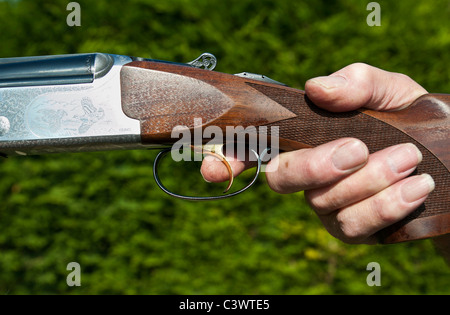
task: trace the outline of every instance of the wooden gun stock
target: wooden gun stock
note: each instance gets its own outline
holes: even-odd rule
[[[224,131],[226,126],[279,126],[279,137],[280,149],[285,151],[316,146],[343,137],[353,137],[362,140],[372,152],[400,143],[414,143],[423,153],[423,161],[417,168],[417,173],[428,173],[434,178],[436,185],[435,191],[429,196],[423,205],[402,221],[379,232],[380,243],[393,243],[431,237],[450,233],[450,217],[448,188],[450,184],[450,149],[449,145],[450,131],[450,95],[430,94],[421,97],[407,108],[396,112],[377,112],[366,109],[344,113],[332,113],[316,107],[307,97],[303,91],[283,86],[195,68],[166,63],[142,61],[135,61],[124,66],[121,71],[122,108],[129,117],[141,120],[142,143],[159,143],[170,144],[178,140],[170,138],[174,126],[183,125],[193,128],[194,118],[201,118],[204,126],[220,126]]]

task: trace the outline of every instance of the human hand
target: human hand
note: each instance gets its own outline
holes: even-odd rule
[[[421,152],[412,144],[401,144],[370,154],[365,144],[358,139],[343,138],[312,148],[283,153],[272,160],[267,166],[266,178],[270,188],[279,193],[290,193],[304,190],[306,199],[331,234],[347,243],[362,243],[373,244],[377,241],[374,233],[402,219],[423,203],[434,187],[433,179],[429,175],[425,174],[408,177],[422,160]],[[329,76],[315,78],[306,82],[305,89],[307,95],[316,105],[330,111],[339,112],[354,110],[362,107],[382,111],[396,110],[406,107],[416,99],[427,91],[407,76],[382,70],[365,64],[357,63],[346,67]],[[202,174],[205,179],[212,182],[220,182],[229,178],[223,164],[207,158],[202,165]],[[247,163],[232,159],[230,163],[236,175],[248,167]]]

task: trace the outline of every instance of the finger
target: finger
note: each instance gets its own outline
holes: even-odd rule
[[[358,139],[346,138],[342,138],[311,149],[307,149],[283,153],[274,158],[267,166],[266,171],[266,176],[269,186],[275,191],[281,193],[290,193],[303,190],[316,188],[325,185],[330,185],[362,167],[367,161],[369,154],[366,145]]]
[[[367,163],[363,168],[334,184],[305,192],[305,196],[308,202],[315,211],[320,215],[325,215],[331,212],[364,199],[373,195],[411,174],[422,160],[422,154],[414,144],[406,143],[387,148],[370,155]]]
[[[434,189],[435,185],[431,176],[427,174],[410,177],[398,182],[375,195],[362,201],[327,215],[319,216],[327,230],[334,236],[347,243],[357,243],[376,244],[377,240],[374,234],[380,230],[397,222],[404,218],[412,212],[424,202],[427,197]]]
[[[203,160],[200,171],[205,181],[210,182],[217,183],[227,181],[229,178],[229,173],[227,168],[220,159],[213,156],[207,155]],[[251,161],[242,161],[234,156],[225,156],[228,162],[233,171],[233,175],[236,177],[246,169],[253,167],[255,163]]]
[[[307,81],[305,85],[305,91],[309,98],[318,106],[334,112],[338,112],[354,110],[361,107],[377,110],[397,110],[407,106],[420,96],[427,93],[425,89],[406,75],[402,74],[385,71],[375,67],[362,63],[355,63],[344,68],[328,76],[314,78]]]

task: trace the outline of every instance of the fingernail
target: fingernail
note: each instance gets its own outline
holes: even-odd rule
[[[411,203],[420,199],[426,196],[434,190],[435,186],[434,181],[430,175],[426,174],[421,175],[416,177],[402,185],[401,192],[402,197],[405,202]]]
[[[317,84],[327,89],[337,88],[345,86],[347,84],[347,80],[343,77],[339,76],[320,76],[322,77],[318,77],[308,80],[311,82],[315,84]]]
[[[393,172],[398,173],[402,173],[412,169],[416,167],[422,160],[422,155],[419,149],[414,145],[410,143],[398,145],[396,149],[389,153],[387,158],[387,162]]]
[[[361,142],[356,140],[352,140],[344,144],[335,151],[332,157],[332,161],[336,168],[346,171],[352,170],[361,166],[367,162],[368,156],[368,151],[366,146]]]

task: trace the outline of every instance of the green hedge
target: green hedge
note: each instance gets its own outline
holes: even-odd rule
[[[357,294],[409,294],[450,293],[450,270],[429,241],[383,246],[349,246],[329,236],[313,212],[307,207],[302,194],[279,195],[269,190],[262,175],[255,188],[230,200],[200,203],[181,201],[167,196],[156,187],[152,177],[153,150],[19,157],[0,160],[0,294]],[[245,71],[261,73],[300,89],[309,77],[328,74],[354,62],[364,62],[392,71],[407,73],[431,92],[449,92],[450,7],[448,0],[379,1],[382,10],[381,27],[369,27],[366,23],[368,2],[356,0],[328,1],[263,0],[201,1],[176,0],[164,1],[137,0],[127,1],[80,1],[82,27],[67,27],[67,1],[20,0],[16,1],[0,1],[0,57],[88,52],[108,52],[175,61],[190,61],[206,50],[218,56],[218,71],[232,73]],[[182,188],[195,186],[208,189],[193,170],[166,166],[169,184]],[[366,265],[372,261],[380,263],[382,270],[382,287],[368,287]],[[81,265],[81,287],[68,287],[66,265],[73,260]],[[236,180],[242,185],[252,177],[250,171]]]

